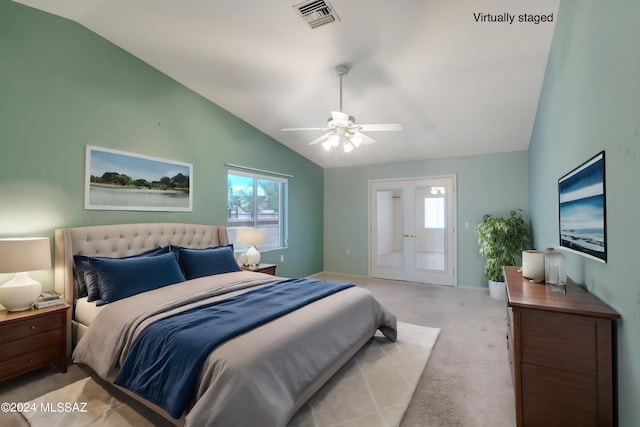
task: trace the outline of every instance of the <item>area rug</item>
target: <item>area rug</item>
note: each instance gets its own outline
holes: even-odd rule
[[[374,337],[326,384],[294,416],[288,426],[295,427],[325,427],[329,426],[352,427],[390,427],[399,425],[441,330],[398,322],[398,340],[394,343],[389,342],[380,335]],[[31,427],[136,426],[154,426],[130,407],[116,399],[89,377],[72,384],[39,397],[26,405],[22,414]]]

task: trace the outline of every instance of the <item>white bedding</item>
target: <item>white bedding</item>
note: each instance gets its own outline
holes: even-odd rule
[[[104,307],[104,306],[97,307],[95,302],[88,302],[87,300],[88,296],[76,299],[75,314],[74,320],[79,323],[88,327]]]

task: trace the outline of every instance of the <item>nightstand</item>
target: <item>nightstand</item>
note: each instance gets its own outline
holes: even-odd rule
[[[251,271],[264,273],[276,276],[276,269],[277,265],[275,264],[269,264],[261,263],[255,266],[242,266],[241,268],[246,271]]]
[[[0,382],[53,363],[57,364],[62,372],[67,372],[66,341],[66,315],[70,305],[65,304],[57,306],[40,309],[32,309],[20,312],[14,312],[0,311]]]

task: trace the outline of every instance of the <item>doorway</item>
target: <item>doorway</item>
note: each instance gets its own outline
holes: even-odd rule
[[[455,225],[456,220],[455,175],[447,175],[415,179],[379,180],[369,181],[370,199],[370,274],[373,277],[452,286],[457,286],[456,269]]]

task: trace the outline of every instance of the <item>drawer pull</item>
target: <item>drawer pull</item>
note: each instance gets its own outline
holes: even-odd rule
[[[33,324],[31,327],[31,330],[35,330],[36,328],[35,324],[34,326]]]

